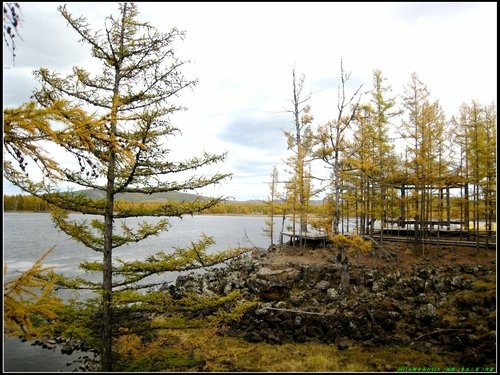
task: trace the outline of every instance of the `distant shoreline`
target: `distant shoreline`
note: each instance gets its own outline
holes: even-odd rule
[[[241,216],[262,217],[268,217],[268,215],[262,214],[253,213],[251,214],[230,214],[204,213],[197,213],[192,215],[190,214],[185,214],[182,216]],[[47,211],[17,210],[3,210],[4,214],[7,213],[22,213],[43,214],[48,214],[51,212]],[[281,217],[277,215],[276,215],[273,217]],[[164,215],[167,216],[169,215]]]

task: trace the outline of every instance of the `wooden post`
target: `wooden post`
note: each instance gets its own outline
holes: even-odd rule
[[[450,190],[449,185],[446,189],[446,196],[447,214],[447,229],[450,230],[451,230],[451,213],[450,194]]]

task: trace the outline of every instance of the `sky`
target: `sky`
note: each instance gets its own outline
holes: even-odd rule
[[[293,130],[292,103],[292,70],[304,75],[304,94],[310,94],[311,113],[314,117],[313,128],[336,118],[341,60],[345,71],[351,75],[346,88],[351,95],[361,84],[363,92],[371,89],[374,69],[381,71],[396,98],[402,95],[414,72],[427,87],[433,100],[439,100],[447,118],[458,113],[460,105],[476,100],[483,104],[497,103],[497,2],[382,2],[376,3],[348,2],[138,2],[139,17],[165,33],[173,27],[186,31],[185,39],[174,44],[178,58],[191,61],[181,70],[188,79],[198,79],[197,87],[181,95],[177,102],[188,109],[171,117],[173,124],[182,130],[182,136],[175,139],[175,156],[188,157],[199,155],[204,151],[211,153],[227,152],[226,161],[201,173],[225,172],[234,174],[231,179],[214,188],[199,190],[201,194],[213,196],[223,195],[232,200],[269,199],[272,169],[276,166],[281,180],[287,176],[285,161],[291,155],[283,132]],[[28,101],[38,84],[32,73],[41,66],[65,75],[76,65],[92,70],[96,65],[88,47],[79,43],[78,35],[69,26],[57,10],[58,2],[21,2],[22,24],[14,64],[4,42],[3,107],[17,106]],[[86,17],[94,31],[103,30],[105,17],[117,14],[118,2],[69,2],[67,8],[73,15]],[[4,179],[4,194],[16,194],[20,191]],[[324,165],[315,165],[317,175],[326,176],[328,172]]]

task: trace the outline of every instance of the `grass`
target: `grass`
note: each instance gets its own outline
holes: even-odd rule
[[[393,346],[367,349],[359,345],[354,345],[346,350],[339,350],[336,345],[312,342],[297,344],[290,344],[274,345],[262,343],[252,344],[236,338],[219,337],[211,343],[218,354],[216,362],[222,359],[221,363],[225,363],[229,360],[234,368],[245,371],[254,372],[362,372],[394,370],[400,367],[438,367],[443,368],[458,365],[454,363],[447,363],[443,356],[436,353],[427,353],[406,347],[399,347]],[[232,355],[228,356],[223,355],[229,349]]]
[[[180,330],[175,333],[177,340],[168,340],[171,345],[170,351],[180,353],[180,349],[186,354],[183,358],[186,362],[184,367],[179,367],[181,357],[177,359],[174,366],[176,371],[186,372],[193,371],[224,372],[242,371],[249,372],[357,372],[394,371],[402,367],[438,367],[443,369],[452,366],[460,366],[458,354],[445,356],[433,352],[426,353],[411,347],[390,346],[374,348],[368,348],[355,344],[345,350],[339,350],[336,344],[325,344],[316,342],[296,343],[289,343],[278,345],[263,343],[251,343],[239,338],[227,336],[218,335],[214,329],[197,328]],[[149,368],[150,371],[173,371],[165,360],[159,365],[164,367],[155,369]],[[148,355],[151,359],[152,354],[150,350]],[[167,334],[172,337],[172,330]],[[158,339],[162,341],[160,333]],[[164,351],[164,345],[160,345]]]

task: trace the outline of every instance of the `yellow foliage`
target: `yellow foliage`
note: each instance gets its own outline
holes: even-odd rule
[[[35,262],[33,266],[16,277],[12,279],[4,281],[4,315],[5,333],[12,335],[21,336],[29,339],[37,335],[37,329],[33,323],[33,318],[36,317],[45,321],[57,318],[57,309],[62,306],[61,299],[54,294],[55,279],[46,276],[52,267],[43,267],[42,262],[54,248],[50,248]],[[4,267],[4,274],[7,269],[7,264]]]
[[[338,234],[329,237],[330,241],[335,245],[340,248],[347,248],[350,252],[354,252],[359,251],[363,253],[368,253],[372,250],[372,246],[371,242],[364,240],[361,236],[355,235],[349,235]]]
[[[132,334],[120,335],[116,340],[115,350],[118,355],[128,358],[134,359],[138,358],[141,353],[143,349],[143,345],[142,344],[141,339],[138,335]]]

